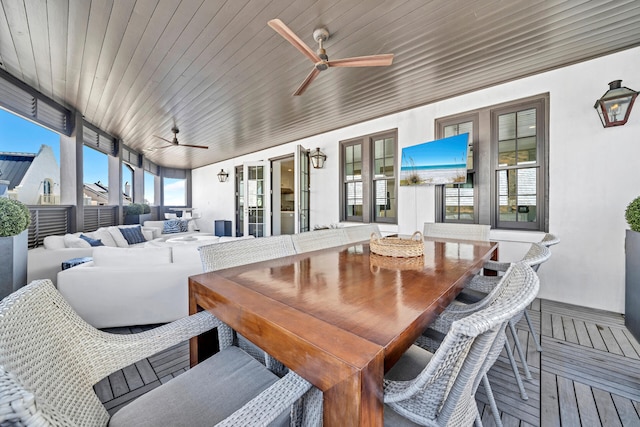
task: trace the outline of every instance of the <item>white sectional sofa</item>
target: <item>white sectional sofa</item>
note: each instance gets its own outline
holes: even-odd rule
[[[94,247],[79,237],[81,235],[94,239],[99,239],[105,246],[126,248],[140,246],[144,246],[147,241],[162,241],[169,237],[177,237],[195,234],[194,227],[190,220],[187,232],[164,234],[163,229],[164,221],[146,221],[141,230],[146,242],[130,245],[124,238],[119,228],[137,227],[140,225],[125,225],[109,227],[103,227],[93,232],[68,234],[63,236],[49,236],[44,239],[43,246],[28,251],[28,282],[39,279],[49,279],[56,285],[57,274],[61,269],[62,262],[75,258],[88,257],[92,256]]]
[[[57,288],[74,309],[85,321],[98,328],[149,324],[169,322],[188,315],[188,276],[203,272],[196,244],[158,247],[130,248],[96,247],[93,251],[93,261],[62,271],[57,276]]]

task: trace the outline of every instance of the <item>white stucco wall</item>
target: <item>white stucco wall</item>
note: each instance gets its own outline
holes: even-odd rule
[[[26,204],[31,205],[38,204],[40,195],[43,194],[43,180],[48,179],[52,180],[51,195],[60,195],[60,169],[51,147],[47,145],[41,145],[40,149],[22,180],[18,189],[18,200]]]
[[[560,236],[562,242],[552,248],[553,256],[540,270],[541,286],[540,297],[590,307],[619,312],[624,311],[624,209],[631,200],[640,194],[640,180],[636,172],[640,151],[640,100],[625,127],[603,129],[592,104],[607,90],[609,81],[622,78],[624,86],[640,90],[640,47],[605,57],[537,75],[352,126],[194,170],[193,205],[202,212],[201,229],[212,232],[214,219],[234,219],[234,167],[246,161],[263,160],[293,152],[297,143],[311,149],[319,146],[328,156],[325,169],[311,171],[311,225],[339,222],[338,184],[339,176],[338,141],[397,127],[399,148],[431,140],[434,136],[434,119],[548,92],[550,96],[549,209],[550,231]],[[423,222],[434,220],[434,191],[432,187],[401,187],[399,193],[399,224],[382,229],[407,233],[422,229]],[[523,255],[529,245],[520,242],[539,241],[540,233],[492,230],[492,238],[501,241],[500,259],[513,260]],[[227,183],[219,183],[216,175],[222,167],[231,174]]]

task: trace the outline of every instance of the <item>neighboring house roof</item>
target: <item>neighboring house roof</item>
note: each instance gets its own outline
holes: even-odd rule
[[[21,183],[23,178],[37,154],[23,153],[0,152],[0,171],[2,174],[0,180],[4,180],[9,181],[8,189],[11,190]]]
[[[99,204],[108,204],[108,187],[104,186],[99,182],[97,183],[84,183],[84,195],[91,198],[91,199]]]

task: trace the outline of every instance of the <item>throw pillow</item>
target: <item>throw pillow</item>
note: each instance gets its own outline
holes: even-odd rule
[[[180,228],[180,232],[188,232],[189,230],[189,220],[180,220],[179,223]]]
[[[143,234],[140,226],[135,227],[123,227],[119,229],[123,236],[127,241],[129,245],[147,242]]]
[[[122,248],[128,248],[129,244],[120,231],[120,228],[116,226],[110,226],[109,228],[108,226],[108,231],[111,235],[117,246],[117,247]]]
[[[170,234],[177,233],[181,232],[180,225],[180,220],[172,219],[173,220],[168,220],[164,221],[163,232],[163,234]]]
[[[104,245],[100,239],[94,239],[83,234],[82,233],[79,237],[79,238],[84,240],[89,243],[92,247],[99,246],[104,246]]]
[[[64,236],[48,236],[44,238],[43,243],[45,249],[62,249],[66,248],[65,242],[64,240]]]
[[[90,248],[91,246],[88,242],[84,240],[79,237],[72,234],[66,234],[64,237],[64,241],[66,249],[67,248]]]
[[[93,232],[93,238],[102,240],[103,245],[113,247],[117,247],[118,245],[111,234],[107,228],[101,228]]]

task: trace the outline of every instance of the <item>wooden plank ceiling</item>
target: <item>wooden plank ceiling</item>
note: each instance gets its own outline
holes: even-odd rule
[[[136,0],[0,0],[0,67],[37,90],[68,107],[80,111],[89,122],[123,140],[126,144],[162,166],[193,168],[522,77],[640,45],[640,2],[636,0],[603,1],[463,0]],[[301,97],[290,96],[311,70],[313,64],[266,24],[272,18],[279,18],[315,50],[312,32],[316,27],[326,26],[332,35],[325,45],[330,59],[394,52],[394,65],[387,67],[329,69],[321,74]],[[180,127],[180,143],[209,146],[208,150],[180,147],[151,151],[144,150],[165,145],[155,134],[170,139],[173,123]],[[604,79],[601,88],[591,88],[597,97],[607,89]]]

